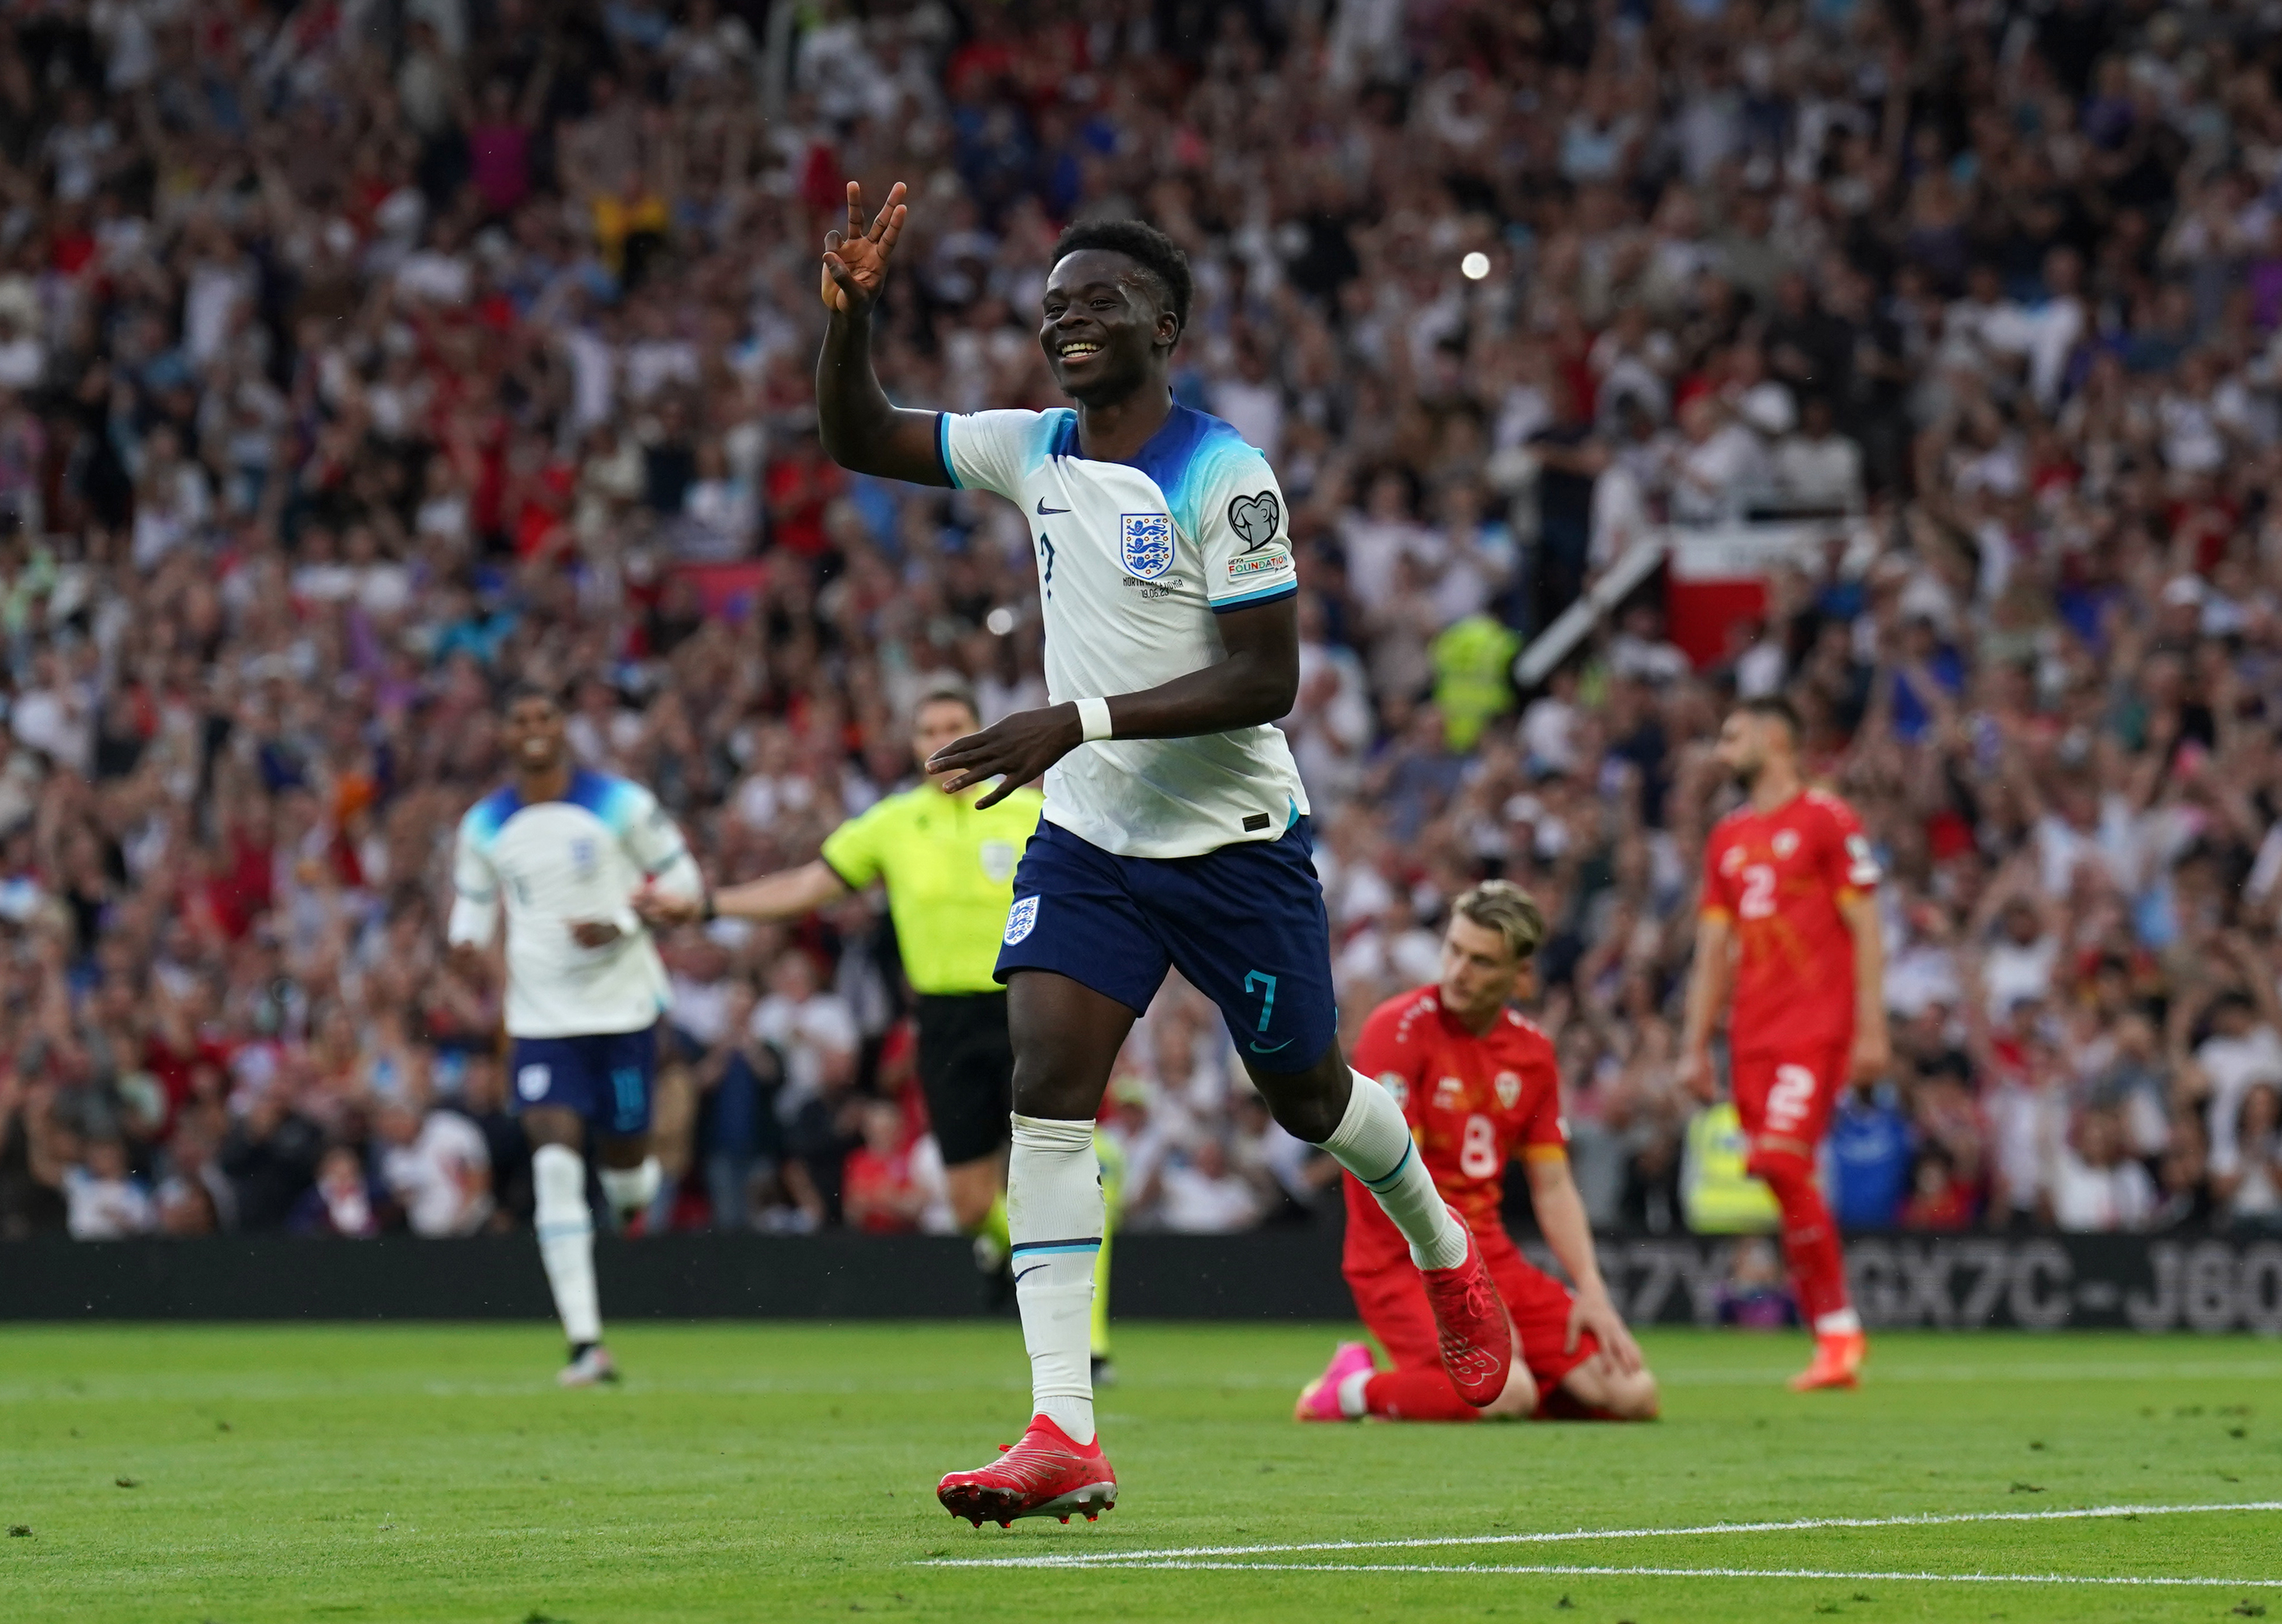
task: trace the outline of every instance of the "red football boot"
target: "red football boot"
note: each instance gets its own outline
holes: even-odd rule
[[[1075,1511],[1091,1521],[1114,1504],[1118,1483],[1098,1441],[1079,1446],[1052,1419],[1038,1414],[1015,1446],[1001,1446],[1000,1458],[980,1469],[947,1474],[938,1485],[938,1500],[954,1515],[966,1517],[978,1527],[988,1519],[1005,1527],[1017,1517],[1053,1516],[1065,1524]]]
[[[1505,1388],[1514,1355],[1515,1338],[1509,1316],[1470,1230],[1466,1258],[1454,1268],[1420,1272],[1440,1334],[1440,1351],[1444,1368],[1461,1397],[1479,1410],[1494,1402]]]
[[[1859,1386],[1859,1371],[1867,1356],[1867,1336],[1861,1332],[1817,1335],[1815,1354],[1808,1368],[1789,1381],[1793,1391],[1852,1388]]]

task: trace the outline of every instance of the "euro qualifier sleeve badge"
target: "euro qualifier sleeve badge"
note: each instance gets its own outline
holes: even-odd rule
[[[1269,490],[1254,496],[1240,496],[1230,499],[1226,512],[1231,529],[1246,543],[1245,553],[1256,553],[1269,547],[1276,539],[1281,522],[1281,507],[1275,491]]]
[[[1138,579],[1153,580],[1167,573],[1175,558],[1174,530],[1168,514],[1128,513],[1121,515],[1120,559],[1127,573]]]

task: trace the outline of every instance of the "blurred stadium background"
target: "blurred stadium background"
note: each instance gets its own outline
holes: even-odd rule
[[[236,1280],[305,1270],[271,1236],[477,1236],[528,1224],[529,1162],[496,1060],[497,987],[454,974],[439,951],[454,820],[500,771],[489,695],[520,674],[570,686],[581,758],[654,785],[719,878],[790,865],[905,774],[902,712],[935,672],[964,673],[993,718],[1044,697],[1028,531],[992,499],[844,476],[815,441],[816,251],[848,178],[914,189],[880,370],[910,400],[959,408],[1051,403],[1028,316],[1061,222],[1142,213],[1184,244],[1201,287],[1177,388],[1270,452],[1303,557],[1304,693],[1286,724],[1311,790],[1347,1006],[1430,978],[1445,899],[1485,872],[1528,885],[1555,923],[1539,1017],[1560,1043],[1579,1179],[1638,1304],[1694,1319],[1781,1317],[1771,1250],[1691,1239],[1690,1199],[1730,1173],[1671,1079],[1717,714],[1728,695],[1787,692],[1808,714],[1814,763],[1860,810],[1882,855],[1898,1071],[1842,1111],[1828,1176],[1849,1229],[1910,1233],[1853,1251],[1874,1319],[2282,1327],[2282,1009],[2278,1009],[2282,693],[2282,35],[2257,5],[2119,0],[1561,0],[1543,5],[1342,0],[533,4],[532,0],[26,0],[0,28],[0,1239],[163,1237],[137,1249],[25,1248],[30,1303],[192,1313]],[[659,1120],[669,1187],[633,1247],[702,1271],[699,1234],[947,1229],[887,916],[860,899],[795,929],[691,929],[666,946],[678,991]],[[1269,1122],[1202,1001],[1173,987],[1138,1029],[1112,1092],[1137,1269],[1153,1231],[1328,1261],[1335,1171]],[[773,1246],[744,1254],[784,1288],[747,1306],[800,1310],[820,1265]]]

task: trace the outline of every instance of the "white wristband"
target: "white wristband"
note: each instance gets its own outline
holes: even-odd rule
[[[1107,700],[1098,697],[1078,699],[1075,703],[1081,722],[1083,742],[1092,742],[1109,739],[1114,737],[1114,729]]]

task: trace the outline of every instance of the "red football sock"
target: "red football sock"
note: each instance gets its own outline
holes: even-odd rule
[[[1778,1201],[1782,1222],[1781,1240],[1795,1295],[1810,1326],[1825,1316],[1851,1307],[1838,1232],[1814,1180],[1812,1166],[1796,1154],[1778,1153],[1751,1157],[1748,1170],[1767,1183]]]
[[[1409,1421],[1471,1421],[1479,1419],[1479,1412],[1459,1396],[1444,1372],[1437,1367],[1383,1372],[1371,1377],[1363,1387],[1367,1413],[1385,1419]]]

